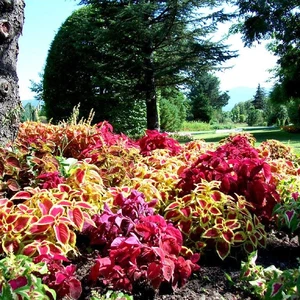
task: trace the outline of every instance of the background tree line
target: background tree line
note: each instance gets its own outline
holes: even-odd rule
[[[300,107],[300,89],[299,0],[280,1],[274,0],[263,1],[259,0],[222,0],[180,1],[176,0],[156,1],[82,0],[83,7],[69,17],[59,30],[50,48],[41,83],[34,86],[44,101],[47,118],[57,122],[69,115],[75,105],[81,102],[81,113],[84,117],[91,108],[95,108],[95,122],[105,119],[111,121],[117,130],[132,131],[145,126],[150,129],[159,129],[159,110],[161,117],[161,127],[166,126],[163,118],[169,116],[183,117],[185,111],[189,118],[212,120],[226,101],[226,92],[210,93],[210,99],[204,92],[209,85],[205,83],[215,70],[221,67],[222,63],[236,55],[221,41],[213,42],[212,37],[220,23],[228,21],[234,22],[230,33],[242,32],[245,45],[249,46],[264,39],[270,41],[268,49],[278,56],[277,67],[273,74],[277,80],[269,96],[269,104],[274,112],[281,105],[286,108],[289,118],[295,123],[299,123]],[[0,121],[1,125],[0,138],[1,143],[12,140],[16,134],[20,115],[20,100],[18,94],[16,69],[17,43],[23,24],[24,0],[19,1],[0,1],[0,13],[7,18],[2,22],[0,42],[0,90]],[[223,9],[229,3],[236,8],[235,14],[226,14]],[[257,113],[261,109],[252,104],[251,112]],[[200,107],[194,103],[202,103]]]
[[[133,134],[138,133],[146,128],[170,131],[179,130],[181,125],[187,114],[195,114],[195,119],[200,117],[197,113],[195,96],[190,106],[188,98],[202,86],[206,93],[210,92],[211,102],[206,104],[207,109],[200,118],[204,120],[210,117],[214,108],[219,109],[228,102],[228,97],[222,98],[219,94],[219,82],[207,73],[211,70],[220,68],[222,62],[236,56],[222,41],[212,42],[210,37],[217,29],[217,24],[229,19],[230,15],[225,14],[220,7],[221,1],[200,1],[196,3],[192,1],[146,1],[80,1],[85,5],[72,14],[59,29],[50,47],[41,82],[33,85],[32,90],[36,92],[38,97],[44,100],[47,117],[53,122],[57,122],[68,117],[74,106],[80,103],[80,117],[86,117],[92,108],[95,112],[94,122],[108,120],[114,126],[115,130]],[[203,87],[208,83],[213,90],[209,92],[209,86]],[[199,83],[202,79],[206,79],[204,83]],[[202,100],[201,106],[205,100],[202,95]]]

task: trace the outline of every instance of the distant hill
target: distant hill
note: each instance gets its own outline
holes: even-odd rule
[[[224,108],[223,106],[223,111],[230,111],[234,106],[236,104],[240,102],[244,102],[249,100],[253,100],[254,96],[256,92],[257,88],[245,87],[237,87],[228,91],[228,94],[230,97],[228,104]],[[267,93],[271,90],[264,88],[265,92]]]

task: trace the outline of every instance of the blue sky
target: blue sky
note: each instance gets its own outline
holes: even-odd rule
[[[18,60],[18,71],[21,100],[28,100],[33,99],[34,95],[30,90],[30,80],[39,81],[39,73],[43,71],[49,47],[57,31],[67,17],[71,15],[74,10],[78,9],[79,0],[25,0],[26,4],[25,11],[25,21],[22,35],[19,40],[19,44],[20,50]],[[239,87],[256,88],[259,83],[266,88],[270,87],[271,83],[266,82],[270,76],[267,70],[274,67],[277,59],[269,53],[265,48],[266,42],[254,47],[250,48],[244,48],[239,34],[229,38],[227,44],[231,45],[231,50],[239,50],[240,56],[227,62],[225,66],[232,66],[232,68],[222,72],[218,72],[217,75],[220,79],[221,83],[221,89],[224,91]],[[221,37],[222,31],[219,35]]]

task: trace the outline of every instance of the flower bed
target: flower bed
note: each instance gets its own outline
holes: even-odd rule
[[[193,273],[198,271],[206,257],[213,254],[220,263],[234,256],[244,261],[259,248],[266,247],[269,230],[274,226],[286,228],[290,235],[297,235],[300,229],[299,222],[298,188],[300,184],[298,160],[295,155],[290,155],[291,149],[273,141],[265,142],[255,149],[253,136],[243,133],[229,136],[216,147],[202,141],[192,141],[182,145],[166,134],[148,130],[145,136],[135,141],[122,134],[115,134],[111,125],[105,122],[92,126],[83,123],[53,125],[25,121],[21,126],[18,137],[14,144],[0,150],[0,193],[1,233],[0,254],[4,257],[0,262],[0,297],[19,297],[26,299],[81,299],[84,286],[88,285],[92,299],[102,299],[99,291],[111,290],[109,298],[116,299],[119,292],[124,292],[126,297],[139,289],[154,295],[164,288],[171,292],[185,285]],[[85,274],[79,274],[78,266],[84,263],[90,267]],[[278,295],[284,291],[284,286],[274,281]],[[259,290],[260,296],[269,291],[265,288]]]

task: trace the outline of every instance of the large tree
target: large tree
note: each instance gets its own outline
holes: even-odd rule
[[[218,22],[229,19],[222,10],[209,13],[209,8],[217,7],[226,1],[215,1],[209,0],[195,1],[189,0],[185,1],[173,0],[129,1],[109,0],[82,0],[80,4],[92,5],[97,11],[95,22],[101,31],[97,38],[97,44],[106,47],[104,62],[101,66],[105,72],[115,75],[109,78],[131,93],[135,99],[143,100],[146,104],[147,112],[147,129],[158,129],[157,92],[158,88],[165,86],[177,86],[184,83],[190,79],[195,69],[204,70],[213,68],[235,55],[222,43],[212,42],[211,37],[216,30]]]
[[[286,101],[292,98],[300,97],[300,86],[299,84],[300,76],[300,9],[299,0],[251,0],[232,0],[238,7],[240,20],[239,24],[234,29],[242,33],[244,42],[247,46],[251,46],[254,42],[258,42],[264,39],[270,41],[269,50],[273,52],[278,58],[278,66],[275,74],[278,80],[278,85],[280,85],[283,93],[287,96]]]
[[[188,97],[190,101],[191,113],[193,115],[193,119],[208,122],[212,119],[213,112],[217,112],[221,113],[222,107],[226,106],[230,98],[228,94],[220,91],[220,81],[217,77],[212,74],[208,72],[204,72],[197,75],[195,80],[192,85],[189,92]]]
[[[125,79],[121,69],[115,72],[123,79],[118,82],[115,78],[115,74],[109,71],[106,62],[106,46],[97,40],[102,33],[101,20],[98,20],[98,11],[90,6],[81,8],[73,13],[62,25],[59,29],[50,47],[47,58],[42,81],[42,87],[40,84],[32,83],[32,88],[36,93],[38,99],[43,99],[45,103],[45,107],[48,118],[55,122],[68,118],[74,107],[80,104],[80,118],[83,117],[87,118],[92,108],[95,113],[94,122],[99,122],[105,120],[109,121],[113,125],[115,130],[125,132],[128,134],[135,134],[142,130],[146,127],[145,108],[144,103],[133,98],[127,91],[126,87],[128,83]]]
[[[21,106],[19,95],[18,80],[16,69],[17,65],[18,47],[18,40],[23,28],[24,14],[24,7],[25,5],[23,0],[14,1],[10,0],[0,0],[0,13],[1,17],[0,22],[0,144],[4,145],[9,142],[14,140],[17,134],[18,130]]]

